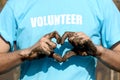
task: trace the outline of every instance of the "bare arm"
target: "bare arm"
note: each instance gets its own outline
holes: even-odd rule
[[[110,68],[120,72],[120,42],[119,42],[114,45],[113,46],[111,49],[107,49],[101,46],[94,45],[90,39],[87,35],[81,32],[66,32],[62,37],[61,43],[62,42],[63,44],[65,40],[67,37],[69,41],[74,47],[76,49],[69,52],[68,51],[66,55],[64,55],[63,59],[65,59],[65,60],[71,57],[71,56],[78,55],[85,55],[83,56],[87,55],[85,56],[89,55],[93,56],[97,58],[104,64]]]
[[[22,63],[22,60],[23,56],[21,56],[18,54],[15,53],[21,53],[26,52],[24,50],[12,52],[12,55],[11,53],[9,54],[8,52],[10,48],[9,43],[5,42],[0,36],[0,74],[1,74],[5,72],[10,70],[15,67],[21,63]]]
[[[30,47],[26,49],[22,50],[18,50],[13,52],[9,52],[9,48],[10,49],[9,43],[5,42],[5,40],[1,38],[0,39],[0,74],[1,74],[10,70],[15,67],[19,65],[24,61],[22,60],[32,60],[32,59],[40,57],[41,58],[42,56],[41,55],[49,56],[55,59],[60,62],[62,61],[62,57],[55,53],[54,52],[54,48],[56,48],[56,44],[50,40],[53,38],[57,38],[56,39],[58,43],[60,42],[60,38],[59,34],[55,31],[53,32],[52,32],[48,34],[47,34],[40,39],[37,43]]]
[[[102,46],[97,46],[98,54],[102,54],[96,57],[104,64],[110,68],[120,72],[120,43],[118,43],[117,46],[113,47],[110,51],[110,49],[103,48]]]

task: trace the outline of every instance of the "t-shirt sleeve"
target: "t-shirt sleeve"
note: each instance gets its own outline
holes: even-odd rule
[[[120,13],[116,6],[115,5],[112,0],[101,0],[103,1],[102,8],[101,8],[103,12],[103,21],[101,30],[102,44],[103,46],[107,48],[111,48],[113,45],[119,41],[120,41]]]
[[[14,15],[14,13],[11,7],[7,4],[6,4],[0,14],[0,34],[6,41],[10,43],[11,49],[13,49],[13,45],[15,40],[16,40],[16,21]]]

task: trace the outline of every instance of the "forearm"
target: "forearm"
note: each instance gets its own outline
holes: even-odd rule
[[[101,62],[110,68],[116,70],[116,71],[120,71],[120,52],[118,51],[108,49],[101,47],[103,46],[98,46],[97,49],[98,51],[97,52],[99,55],[97,57]]]
[[[0,53],[0,74],[2,74],[14,68],[22,63],[24,61],[22,59],[25,57],[20,55],[21,54],[26,54],[27,53],[26,50],[18,50],[20,51],[16,51],[8,53]]]

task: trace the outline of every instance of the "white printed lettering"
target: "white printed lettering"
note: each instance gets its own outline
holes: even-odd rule
[[[71,19],[71,24],[75,24],[75,23],[76,17],[75,19],[76,15],[72,14]]]
[[[81,15],[77,15],[76,18],[76,24],[80,24],[81,26],[82,22],[82,16]]]
[[[30,18],[32,27],[36,27],[36,17],[34,18]]]
[[[44,16],[34,17],[30,18],[31,24],[33,28],[36,27],[50,26],[55,25],[66,25],[73,24],[82,25],[82,16],[81,15],[73,14],[64,14],[60,15],[52,15]]]
[[[48,17],[48,25],[54,25],[54,22],[53,15],[49,16]]]
[[[40,27],[44,26],[43,25],[43,18],[42,17],[38,17],[37,21],[37,25]]]
[[[55,22],[55,25],[59,25],[60,23],[60,16],[56,16],[55,14],[54,18]]]
[[[71,21],[71,15],[67,14],[69,15],[66,15],[66,24],[71,24],[70,19]]]
[[[61,15],[61,20],[62,18],[61,23],[64,24],[65,22],[65,18],[64,20],[65,16],[66,15]]]
[[[46,16],[44,16],[43,19],[44,26],[47,26],[48,25],[47,22]]]

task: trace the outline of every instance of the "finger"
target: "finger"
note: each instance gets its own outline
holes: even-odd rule
[[[69,38],[73,36],[75,32],[65,32],[62,37],[61,42],[62,45],[66,39],[67,38]]]
[[[56,38],[58,44],[59,43],[61,42],[61,38],[57,31],[53,31],[55,32],[52,32],[48,34],[47,34],[44,36],[51,40],[52,38]]]
[[[54,53],[53,56],[54,59],[59,62],[63,62],[62,57],[58,54]]]
[[[43,45],[38,47],[31,51],[34,53],[37,52],[39,54],[44,54],[48,56],[49,54],[50,56],[50,52],[51,50],[47,44],[45,44]]]
[[[80,50],[87,50],[87,47],[91,47],[88,45],[88,40],[84,39],[80,39],[77,45],[77,48]],[[77,40],[77,39],[76,38],[76,40]]]
[[[58,54],[56,54],[53,50],[49,56],[50,57],[55,59],[56,61],[61,62],[63,61],[61,56]]]
[[[49,47],[51,50],[55,49],[57,45],[57,44],[49,40],[49,41],[46,42],[46,43]]]
[[[61,42],[61,37],[58,33],[58,32],[55,31],[53,34],[54,38],[56,39],[58,44],[62,43]]]
[[[79,45],[82,44],[83,46],[84,41],[87,40],[88,40],[88,38],[84,33],[80,32],[76,32],[75,34],[74,32],[74,36],[69,38],[69,42],[75,45],[76,46],[78,46],[79,43]]]
[[[42,47],[44,54],[46,54],[48,57],[50,55],[52,50],[51,51],[50,46],[49,48],[47,44],[46,46],[44,46]]]
[[[63,62],[70,58],[71,57],[77,55],[74,51],[70,50],[72,51],[68,51],[63,57]]]
[[[46,42],[47,42],[47,40],[41,43],[40,44],[40,45],[36,47],[36,48],[31,51],[33,52],[44,52],[48,50],[49,50],[48,46]]]
[[[74,38],[76,37],[73,36],[71,37],[69,37],[68,40],[71,44],[72,43],[74,42]]]
[[[70,40],[70,43],[75,47],[84,47],[84,44],[87,40],[81,37],[76,37],[72,40]]]
[[[78,38],[73,36],[74,37],[71,37],[68,39],[71,44],[75,47],[76,45],[77,47],[79,43],[79,39]]]
[[[79,55],[84,56],[88,56],[88,55],[85,51],[83,52],[79,52]]]

